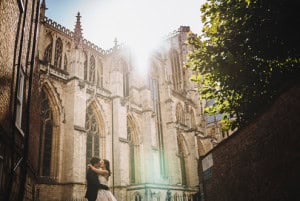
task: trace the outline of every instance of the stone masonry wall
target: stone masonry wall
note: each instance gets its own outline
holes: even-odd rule
[[[205,156],[212,155],[213,165],[203,173],[203,177],[205,201],[227,201],[231,200],[240,201],[246,201],[250,200],[261,201],[277,201],[300,200],[300,190],[299,186],[300,172],[300,127],[299,129],[300,121],[299,115],[300,111],[300,84],[298,83],[281,95],[271,107],[247,127],[240,130],[221,143]]]

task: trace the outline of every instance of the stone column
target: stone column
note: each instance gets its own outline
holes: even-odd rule
[[[64,129],[64,140],[63,145],[65,148],[63,155],[63,174],[65,178],[63,182],[76,182],[85,183],[85,177],[86,163],[85,165],[86,157],[86,134],[85,129],[86,99],[86,95],[85,88],[80,88],[78,79],[74,79],[66,84],[65,91],[65,101],[66,121]]]
[[[111,167],[113,174],[110,178],[111,187],[117,198],[121,196],[122,194],[120,186],[128,184],[128,181],[125,179],[128,178],[128,175],[124,175],[129,170],[125,171],[123,170],[124,166],[123,163],[129,159],[125,157],[124,151],[126,150],[122,150],[123,144],[122,139],[127,139],[127,110],[125,104],[125,100],[123,96],[123,75],[121,69],[118,62],[112,62],[113,66],[110,75],[111,87],[112,109],[112,156]],[[119,188],[115,188],[116,185]]]

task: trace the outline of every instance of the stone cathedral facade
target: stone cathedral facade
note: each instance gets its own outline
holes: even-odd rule
[[[165,45],[154,53],[151,58],[149,72],[147,76],[142,77],[137,73],[135,64],[129,49],[117,44],[111,50],[104,50],[90,42],[83,37],[79,12],[77,16],[74,32],[69,30],[45,16],[45,4],[41,9],[41,19],[39,32],[38,53],[38,66],[40,74],[40,112],[40,138],[39,177],[36,191],[40,200],[60,200],[83,199],[86,188],[86,165],[92,156],[109,159],[112,173],[109,182],[110,188],[119,201],[162,201],[166,200],[183,201],[192,200],[193,195],[199,191],[198,159],[226,136],[220,132],[218,123],[203,115],[202,110],[206,103],[200,102],[195,88],[195,84],[190,81],[191,71],[183,67],[189,48],[185,43],[190,28],[182,26],[172,34],[164,41]]]

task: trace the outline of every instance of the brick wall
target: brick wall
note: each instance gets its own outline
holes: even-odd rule
[[[0,4],[0,64],[0,120],[0,124],[5,130],[9,130],[10,126],[11,113],[9,111],[9,105],[12,101],[10,96],[11,90],[12,78],[13,78],[12,74],[13,70],[13,60],[15,40],[16,35],[19,10],[17,3],[15,1],[3,0]]]
[[[299,182],[300,178],[300,116],[300,106],[299,102],[300,98],[300,84],[298,83],[289,89],[278,98],[272,106],[247,127],[240,130],[221,143],[206,155],[206,160],[211,153],[213,165],[204,172],[203,177],[205,201],[245,201],[249,200],[262,201],[277,201],[300,200],[300,186]]]
[[[3,164],[4,168],[0,178],[1,185],[0,192],[0,201],[7,194],[10,181],[10,178],[12,178],[13,187],[11,197],[19,195],[19,183],[20,175],[18,172],[15,177],[9,177],[12,168],[11,164],[15,164],[17,159],[19,159],[24,153],[23,147],[24,139],[22,133],[26,132],[27,116],[27,105],[28,101],[27,96],[29,88],[29,77],[31,57],[31,53],[33,45],[33,32],[34,24],[31,20],[31,16],[35,16],[35,12],[37,1],[29,0],[25,1],[19,0],[1,0],[0,3],[0,155],[3,159]],[[38,157],[38,136],[39,128],[35,127],[28,133],[30,137],[30,152],[28,165],[29,167],[28,175],[25,190],[26,194],[24,200],[29,200],[33,197],[32,192],[34,188]],[[19,62],[21,65],[25,75],[22,111],[22,123],[21,128],[16,128],[13,119],[13,105],[16,100],[15,93],[16,87],[17,69],[19,68]],[[33,110],[31,110],[31,118],[33,115],[37,119],[38,112],[36,105],[37,101],[33,101]],[[37,94],[38,87],[37,83],[39,75],[35,73],[33,95]],[[27,5],[27,12],[18,6],[20,2],[24,2],[23,6]],[[21,44],[23,22],[25,18],[23,41]],[[33,121],[33,125],[39,125],[37,120]],[[15,139],[15,143],[12,143],[12,137],[14,133]],[[19,156],[12,161],[12,155]],[[19,61],[19,52],[21,52],[21,60]],[[21,32],[17,32],[19,26]]]

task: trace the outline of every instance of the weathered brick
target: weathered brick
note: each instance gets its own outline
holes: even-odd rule
[[[217,146],[210,152],[213,156],[212,177],[207,180],[203,180],[205,197],[205,201],[223,201],[236,200],[247,201],[254,200],[259,201],[290,200],[300,200],[300,194],[298,182],[300,178],[300,154],[299,150],[300,146],[299,130],[300,120],[299,116],[300,108],[299,102],[300,96],[300,84],[295,84],[278,98],[272,106],[262,114],[248,126],[238,131]]]

